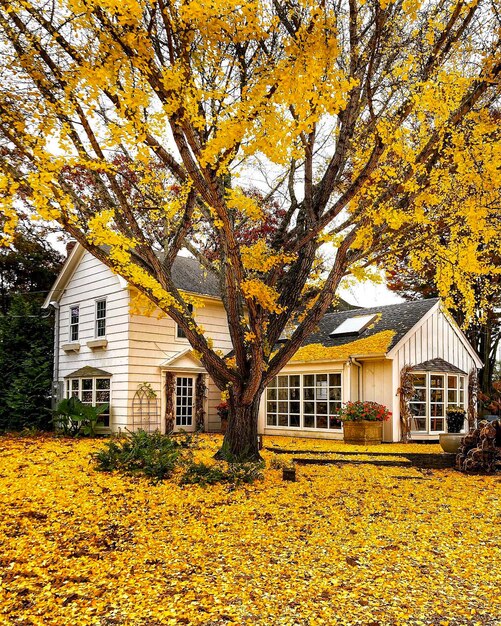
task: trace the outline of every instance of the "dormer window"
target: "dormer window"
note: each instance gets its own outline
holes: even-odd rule
[[[377,314],[372,314],[368,315],[364,315],[351,317],[345,320],[340,324],[330,333],[330,337],[348,336],[352,335],[356,336],[361,334],[365,330],[377,319]]]
[[[177,338],[186,339],[186,335],[183,329],[178,325],[177,326]],[[187,304],[187,308],[191,315],[193,312],[193,305],[191,304]]]
[[[78,341],[79,337],[79,305],[74,306],[70,307],[70,342],[74,342]]]

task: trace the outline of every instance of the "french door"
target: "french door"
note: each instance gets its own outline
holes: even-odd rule
[[[193,376],[177,376],[175,390],[175,406],[176,410],[175,417],[175,430],[180,430],[193,431],[195,423],[194,406],[195,394],[194,396],[195,386],[195,380]]]

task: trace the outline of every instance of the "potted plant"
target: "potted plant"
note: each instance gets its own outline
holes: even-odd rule
[[[464,408],[456,405],[448,405],[446,411],[447,433],[443,433],[439,435],[439,442],[444,452],[454,454],[458,451],[463,435],[460,431],[463,429],[466,416],[466,412]]]
[[[221,433],[225,435],[227,429],[228,421],[229,410],[227,401],[223,401],[218,405],[216,407],[217,413],[220,419],[221,423]]]
[[[369,401],[357,401],[353,402],[348,402],[339,410],[339,417],[343,422],[344,442],[357,445],[378,444],[382,443],[382,428],[383,422],[388,420],[391,416],[391,412],[383,405]]]

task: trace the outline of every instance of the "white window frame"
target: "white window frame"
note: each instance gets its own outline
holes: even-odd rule
[[[69,340],[71,343],[78,342],[80,337],[79,327],[80,323],[80,304],[73,304],[75,305],[70,305],[69,310]],[[77,320],[75,324],[73,321],[73,312],[75,309],[77,312]],[[76,337],[73,336],[73,330],[76,329]]]
[[[107,312],[108,314],[107,305],[107,298],[100,298],[95,300],[95,338],[102,338],[106,337],[107,327]],[[104,317],[98,317],[99,309],[99,304],[104,302]],[[104,320],[104,333],[99,335],[99,322]]]
[[[84,404],[88,404],[92,406],[97,406],[97,391],[108,391],[109,398],[107,402],[100,402],[99,404],[109,404],[108,413],[103,415],[103,417],[108,419],[108,425],[100,425],[101,428],[110,428],[111,422],[111,407],[112,391],[111,376],[85,376],[77,378],[66,378],[65,397],[68,398],[75,396]],[[109,381],[109,389],[97,390],[97,380],[105,380]],[[92,390],[83,390],[83,380],[92,380]],[[83,399],[83,391],[92,391],[91,402],[85,401]]]
[[[335,404],[341,408],[344,397],[343,390],[343,370],[319,371],[303,373],[295,372],[282,373],[277,375],[277,386],[267,387],[265,394],[265,428],[270,429],[308,431],[320,433],[342,433],[342,422],[335,428],[330,426],[330,404]],[[318,402],[327,402],[327,427],[316,427],[318,415],[315,409],[314,418],[314,426],[305,426],[305,413],[304,408],[305,402],[314,402],[315,408]],[[326,396],[325,400],[316,396],[321,386],[317,385],[317,376],[323,376],[327,375]],[[280,401],[288,404],[288,425],[279,425],[281,415],[286,415],[278,410]],[[291,415],[297,415],[297,411],[292,414],[290,409],[293,402],[299,402],[299,426],[291,426]],[[340,375],[340,385],[330,385],[329,375]],[[331,389],[340,389],[340,398],[335,400],[328,397]],[[305,376],[314,376],[314,387],[304,384]],[[277,396],[280,389],[288,390],[288,399],[281,399]],[[299,400],[291,399],[290,389],[299,389]],[[313,400],[305,400],[305,389],[313,389]],[[299,377],[299,387],[291,386],[291,379],[294,375]],[[287,377],[287,386],[279,386],[278,382],[279,377]],[[268,423],[269,416],[275,416],[276,425]],[[276,411],[268,409],[276,402]],[[270,393],[269,390],[276,390],[276,394]]]
[[[442,434],[447,432],[447,423],[446,414],[448,405],[455,405],[460,406],[466,410],[467,403],[466,390],[466,375],[452,372],[434,371],[413,371],[412,374],[419,375],[424,375],[426,378],[426,397],[425,402],[415,402],[418,404],[425,404],[425,415],[412,416],[411,421],[411,435],[418,436],[430,436]],[[444,399],[443,403],[444,407],[444,430],[431,430],[431,421],[433,418],[431,414],[431,408],[432,404],[438,404],[431,401],[431,376],[442,376],[444,381]],[[425,430],[414,430],[414,418],[421,419],[425,419]],[[456,401],[449,401],[449,392],[456,392]],[[456,387],[449,387],[449,378],[455,378],[456,382]]]
[[[185,334],[184,335],[184,331],[176,322],[176,339],[184,342],[188,340]],[[192,304],[188,303],[190,304],[187,304],[187,307],[191,314],[193,315],[194,308]]]

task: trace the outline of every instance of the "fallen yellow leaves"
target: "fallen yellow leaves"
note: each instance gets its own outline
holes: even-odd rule
[[[361,625],[400,626],[408,625],[493,626],[501,620],[499,516],[500,478],[495,476],[465,476],[450,470],[420,472],[411,467],[339,466],[310,466],[298,468],[298,483],[282,482],[280,470],[265,469],[265,480],[233,490],[222,485],[206,488],[178,485],[175,480],[153,486],[146,480],[95,472],[88,456],[102,445],[99,441],[4,438],[0,440],[0,624],[45,625],[148,626],[188,624],[211,626],[255,624],[265,626]],[[204,435],[196,459],[208,461],[220,443],[220,437]],[[342,455],[343,443],[308,441],[324,449],[335,449]],[[284,445],[288,440],[265,437],[265,446]],[[304,440],[289,440],[291,448],[304,449]],[[387,451],[396,453],[404,447],[390,444]],[[435,451],[436,446],[418,446],[425,452]],[[263,453],[269,462],[273,453]]]
[[[335,360],[344,360],[351,356],[364,355],[378,355],[385,354],[388,350],[395,333],[394,331],[386,330],[375,334],[365,338],[360,339],[338,346],[326,347],[319,343],[307,345],[299,349],[292,358],[291,361],[308,361]]]

